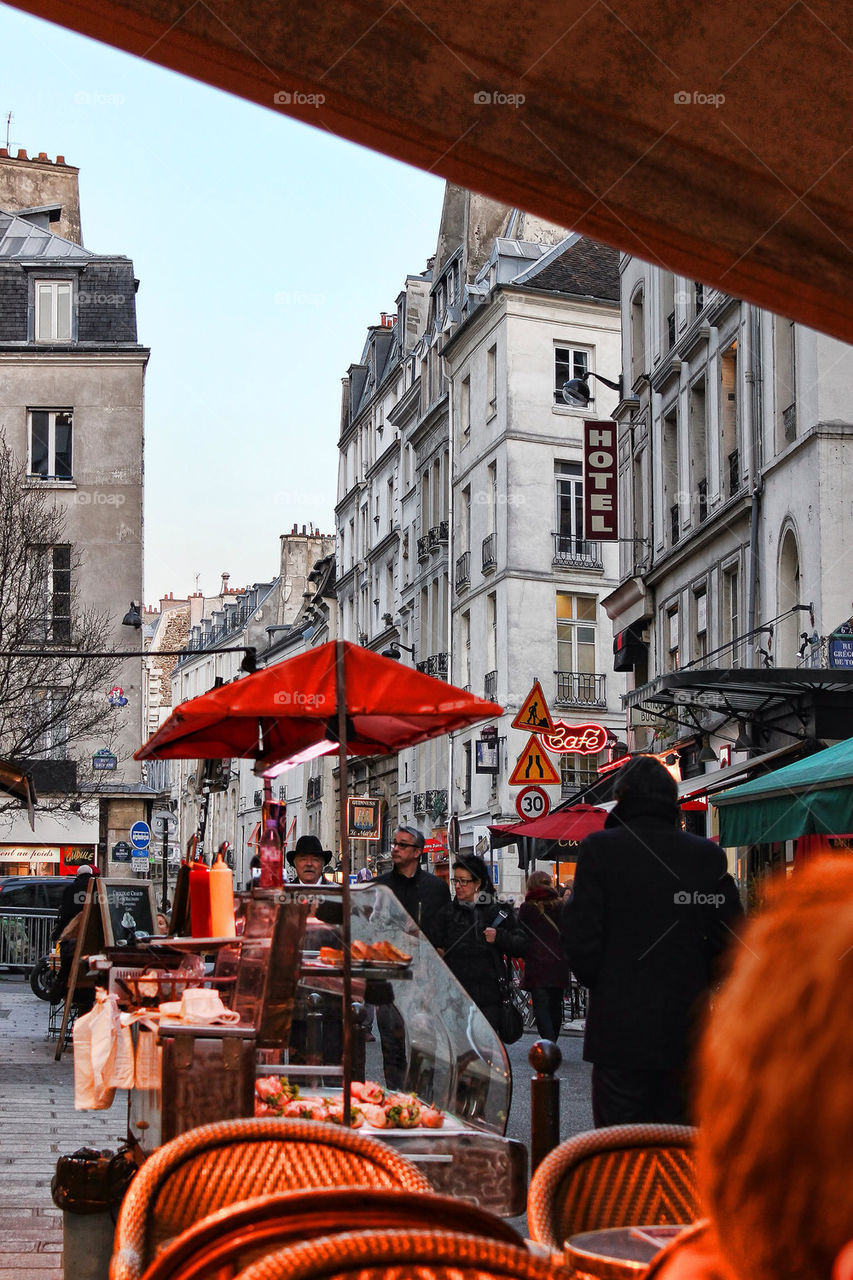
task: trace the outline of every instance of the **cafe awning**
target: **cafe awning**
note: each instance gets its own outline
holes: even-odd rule
[[[782,841],[810,834],[842,834],[853,830],[853,740],[848,739],[780,769],[713,797],[711,801],[719,810],[720,841],[724,848]]]
[[[848,143],[853,10],[825,0],[798,5],[782,0],[756,5],[724,0],[712,5],[675,8],[665,0],[630,0],[618,8],[581,0],[426,0],[419,4],[366,5],[359,0],[340,0],[333,6],[302,0],[276,5],[253,0],[227,7],[227,20],[214,6],[174,0],[14,0],[25,10],[508,203],[851,342],[853,338],[853,294],[848,286],[853,258],[853,150]]]

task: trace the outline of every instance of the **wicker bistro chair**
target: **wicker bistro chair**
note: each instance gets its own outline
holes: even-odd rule
[[[291,1245],[357,1228],[381,1231],[393,1228],[438,1228],[471,1234],[522,1247],[524,1242],[512,1226],[479,1207],[457,1199],[411,1191],[366,1188],[327,1188],[270,1194],[224,1208],[198,1222],[164,1247],[145,1272],[142,1280],[225,1280],[250,1264],[256,1258]]]
[[[565,1240],[575,1234],[618,1226],[689,1223],[698,1217],[694,1162],[695,1128],[664,1125],[626,1125],[605,1128],[576,1135],[553,1150],[537,1168],[528,1192],[528,1227],[534,1240],[555,1250],[562,1250]]]
[[[229,1120],[198,1127],[163,1145],[144,1163],[131,1184],[119,1210],[109,1280],[137,1280],[156,1255],[158,1248],[200,1219],[229,1204],[274,1191],[340,1186],[362,1186],[432,1193],[427,1179],[407,1160],[380,1142],[343,1127],[311,1121],[269,1118]]]
[[[240,1273],[237,1280],[332,1280],[462,1280],[567,1280],[571,1273],[561,1266],[533,1255],[523,1248],[473,1235],[446,1231],[422,1231],[397,1229],[379,1233],[372,1231],[345,1233],[321,1238],[270,1254]]]

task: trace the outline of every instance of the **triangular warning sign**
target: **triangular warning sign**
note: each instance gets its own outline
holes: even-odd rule
[[[540,684],[537,679],[511,724],[513,728],[525,729],[534,734],[553,732],[554,728],[552,719]]]
[[[548,785],[561,783],[561,779],[553,764],[536,735],[531,735],[508,781],[509,785],[518,786],[526,786],[534,783]]]

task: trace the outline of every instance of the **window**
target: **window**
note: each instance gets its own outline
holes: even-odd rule
[[[635,293],[631,303],[631,363],[632,385],[646,370],[645,343],[644,294],[642,287]]]
[[[705,587],[702,590],[694,594],[694,639],[692,659],[703,659],[707,653],[707,593]]]
[[[496,346],[491,346],[487,352],[487,393],[488,399],[487,418],[496,413],[497,401],[497,362],[496,358],[497,352]]]
[[[589,370],[590,364],[589,351],[585,349],[555,346],[555,377],[554,402],[564,407],[565,403],[562,393],[563,385],[569,380],[583,378]],[[590,405],[594,403],[594,385],[590,384]]]
[[[557,656],[558,672],[592,674],[596,669],[595,654],[597,597],[558,592],[556,596]]]
[[[562,753],[560,757],[561,787],[561,796],[565,797],[592,785],[596,780],[601,756],[575,753]]]
[[[581,465],[576,463],[556,462],[555,467],[556,499],[557,505],[557,556],[573,556],[581,554],[584,533],[583,520],[583,485]]]
[[[690,456],[691,503],[693,507],[690,521],[702,523],[707,517],[706,405],[705,380],[701,378],[691,386],[689,394],[689,415],[688,437]]]
[[[60,341],[69,343],[72,339],[72,281],[54,281],[36,280],[34,286],[35,314],[35,341],[40,342]]]
[[[720,387],[722,444],[721,453],[728,472],[727,496],[732,496],[740,487],[738,440],[738,420],[739,416],[738,395],[739,386],[737,341],[735,339],[721,356],[720,367],[721,383]]]
[[[472,787],[472,743],[469,741],[463,744],[464,762],[464,774],[463,793],[462,797],[464,805],[469,805],[471,801]]]
[[[29,411],[29,476],[44,479],[69,480],[73,479],[72,456],[73,417],[71,410],[55,410],[33,409]]]
[[[670,544],[674,545],[678,541],[680,529],[680,497],[678,459],[678,428],[677,405],[673,406],[662,418],[662,473],[664,493],[664,505],[669,514],[670,530]]]
[[[471,644],[470,612],[466,611],[461,616],[461,681],[463,688],[470,689],[471,683],[471,656],[470,652]]]
[[[67,711],[67,692],[61,688],[33,688],[28,691],[28,703],[30,731],[33,736],[31,748],[27,751],[27,755],[44,759],[65,760],[68,738]]]
[[[36,558],[40,597],[36,613],[32,620],[32,636],[34,640],[64,644],[71,644],[71,547],[67,545],[33,548]]]
[[[460,427],[462,447],[466,444],[470,438],[471,416],[470,396],[471,384],[470,376],[466,376],[461,382],[460,405]]]
[[[729,664],[732,668],[740,667],[740,650],[736,642],[738,637],[739,619],[739,576],[737,566],[724,572],[723,579],[723,643],[731,646]]]
[[[677,671],[679,667],[679,641],[680,623],[678,606],[667,612],[666,618],[667,624],[667,648],[668,654],[667,671]]]

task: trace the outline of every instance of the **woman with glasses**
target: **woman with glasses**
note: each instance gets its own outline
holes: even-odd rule
[[[437,944],[445,963],[497,1031],[500,1024],[501,1000],[500,981],[506,974],[506,957],[524,955],[528,938],[519,927],[512,905],[497,900],[488,869],[483,859],[473,854],[457,855],[452,867],[451,882],[455,897],[437,919]]]

